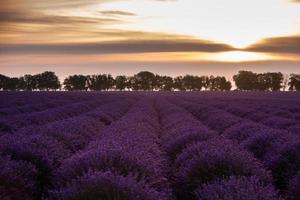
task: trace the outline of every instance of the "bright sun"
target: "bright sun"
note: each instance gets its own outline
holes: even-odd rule
[[[236,51],[229,51],[231,52],[226,52],[218,53],[211,55],[212,58],[220,61],[231,62],[237,62],[250,61],[269,60],[275,59],[276,58],[269,55],[257,53],[250,52]]]

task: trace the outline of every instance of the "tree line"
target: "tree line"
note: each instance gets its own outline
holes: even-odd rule
[[[88,76],[80,75],[75,75],[67,77],[63,82],[64,88],[69,91],[84,90],[99,91],[112,90],[116,90],[151,91],[170,91],[174,90],[187,91],[199,91],[203,89],[205,90],[226,91],[231,89],[231,85],[230,81],[227,81],[225,77],[217,76],[196,76],[190,75],[180,76],[173,78],[169,76],[162,76],[146,71],[142,71],[132,76],[127,76],[121,75],[114,78],[108,74],[104,74]]]
[[[28,91],[39,90],[43,91],[44,90],[57,90],[61,88],[61,85],[58,78],[55,74],[56,73],[52,72],[47,71],[39,74],[33,75],[31,75],[27,74],[21,77],[8,77],[4,75],[0,74],[0,89],[3,90],[19,91],[20,90]]]
[[[300,91],[300,74],[290,74],[289,76],[285,76],[280,72],[255,73],[250,71],[240,71],[235,76],[234,74],[233,79],[238,90],[251,91],[275,91],[286,90],[288,86],[290,91]]]
[[[171,91],[175,90],[184,91],[199,91],[203,90],[218,91],[230,91],[232,87],[232,83],[223,76],[196,76],[192,75],[178,76],[174,78],[169,76],[161,76],[148,71],[142,71],[132,76],[127,76],[121,75],[114,78],[109,74],[87,75],[72,75],[65,78],[62,84],[60,82],[57,76],[54,72],[47,71],[33,76],[28,74],[21,77],[9,77],[0,74],[0,90],[21,91],[33,91],[37,90],[42,91],[59,90],[63,89],[69,91],[99,91],[116,90],[120,91],[124,90],[143,91]],[[289,90],[295,90],[300,91],[300,74],[292,74],[286,77],[280,72],[256,73],[249,71],[240,71],[235,75],[233,77],[237,90],[252,91],[275,91],[284,90],[288,87]]]

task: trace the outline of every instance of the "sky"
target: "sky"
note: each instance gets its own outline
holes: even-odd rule
[[[223,75],[229,78],[239,70],[251,70],[256,72],[279,71],[285,73],[300,73],[300,0],[131,0],[0,0],[0,74],[11,76],[18,76],[39,73],[47,70],[56,72],[61,78],[74,74],[92,74],[109,73],[114,76],[122,74],[129,75],[145,70],[151,71],[158,74],[174,76],[189,74],[200,75]]]

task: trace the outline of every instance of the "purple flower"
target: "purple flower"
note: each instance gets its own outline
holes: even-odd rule
[[[238,146],[228,140],[221,138],[213,138],[203,142],[199,142],[191,145],[182,151],[182,152],[177,158],[174,165],[174,171],[176,191],[180,198],[188,198],[197,187],[212,181],[231,176],[256,176],[264,182],[271,183],[272,181],[270,174],[264,168],[253,156]]]
[[[269,117],[262,120],[261,122],[264,124],[273,128],[280,129],[286,129],[296,124],[296,121],[290,119],[282,118],[284,117],[273,116],[269,116]]]
[[[111,200],[118,199],[143,200],[168,200],[169,198],[163,193],[161,193],[149,187],[142,181],[137,182],[135,178],[130,176],[126,176],[126,177],[115,174],[109,171],[103,172],[96,172],[90,171],[80,177],[73,179],[69,184],[62,188],[55,190],[50,191],[50,200],[61,199],[65,200],[84,199],[107,199]]]
[[[227,179],[213,182],[202,186],[195,191],[198,200],[259,200],[282,200],[277,194],[277,193],[271,185],[267,185],[261,182],[258,178],[254,177],[238,177],[232,176]]]
[[[0,156],[0,195],[1,199],[18,199],[21,197],[25,200],[30,200],[36,198],[39,192],[39,189],[37,183],[38,176],[38,172],[35,166],[29,162],[23,161],[12,160],[9,156]]]
[[[289,182],[297,173],[300,169],[300,138],[294,138],[289,141],[283,144],[278,151],[270,155],[266,161],[266,165],[267,165],[269,169],[271,169],[274,179],[275,186],[279,189],[283,191],[287,189]]]
[[[288,198],[286,199],[291,200],[299,200],[300,194],[300,170],[297,175],[290,181],[288,193]]]

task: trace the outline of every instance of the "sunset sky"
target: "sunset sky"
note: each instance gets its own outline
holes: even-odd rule
[[[159,74],[174,76],[187,74],[206,75],[223,75],[230,77],[239,70],[244,69],[258,72],[273,71],[280,71],[284,73],[300,73],[300,0],[48,0],[0,0],[0,73],[11,76],[39,73],[46,70],[55,71],[61,78],[73,74],[90,74],[109,73],[115,76],[120,74],[131,75],[142,70],[148,70]]]

